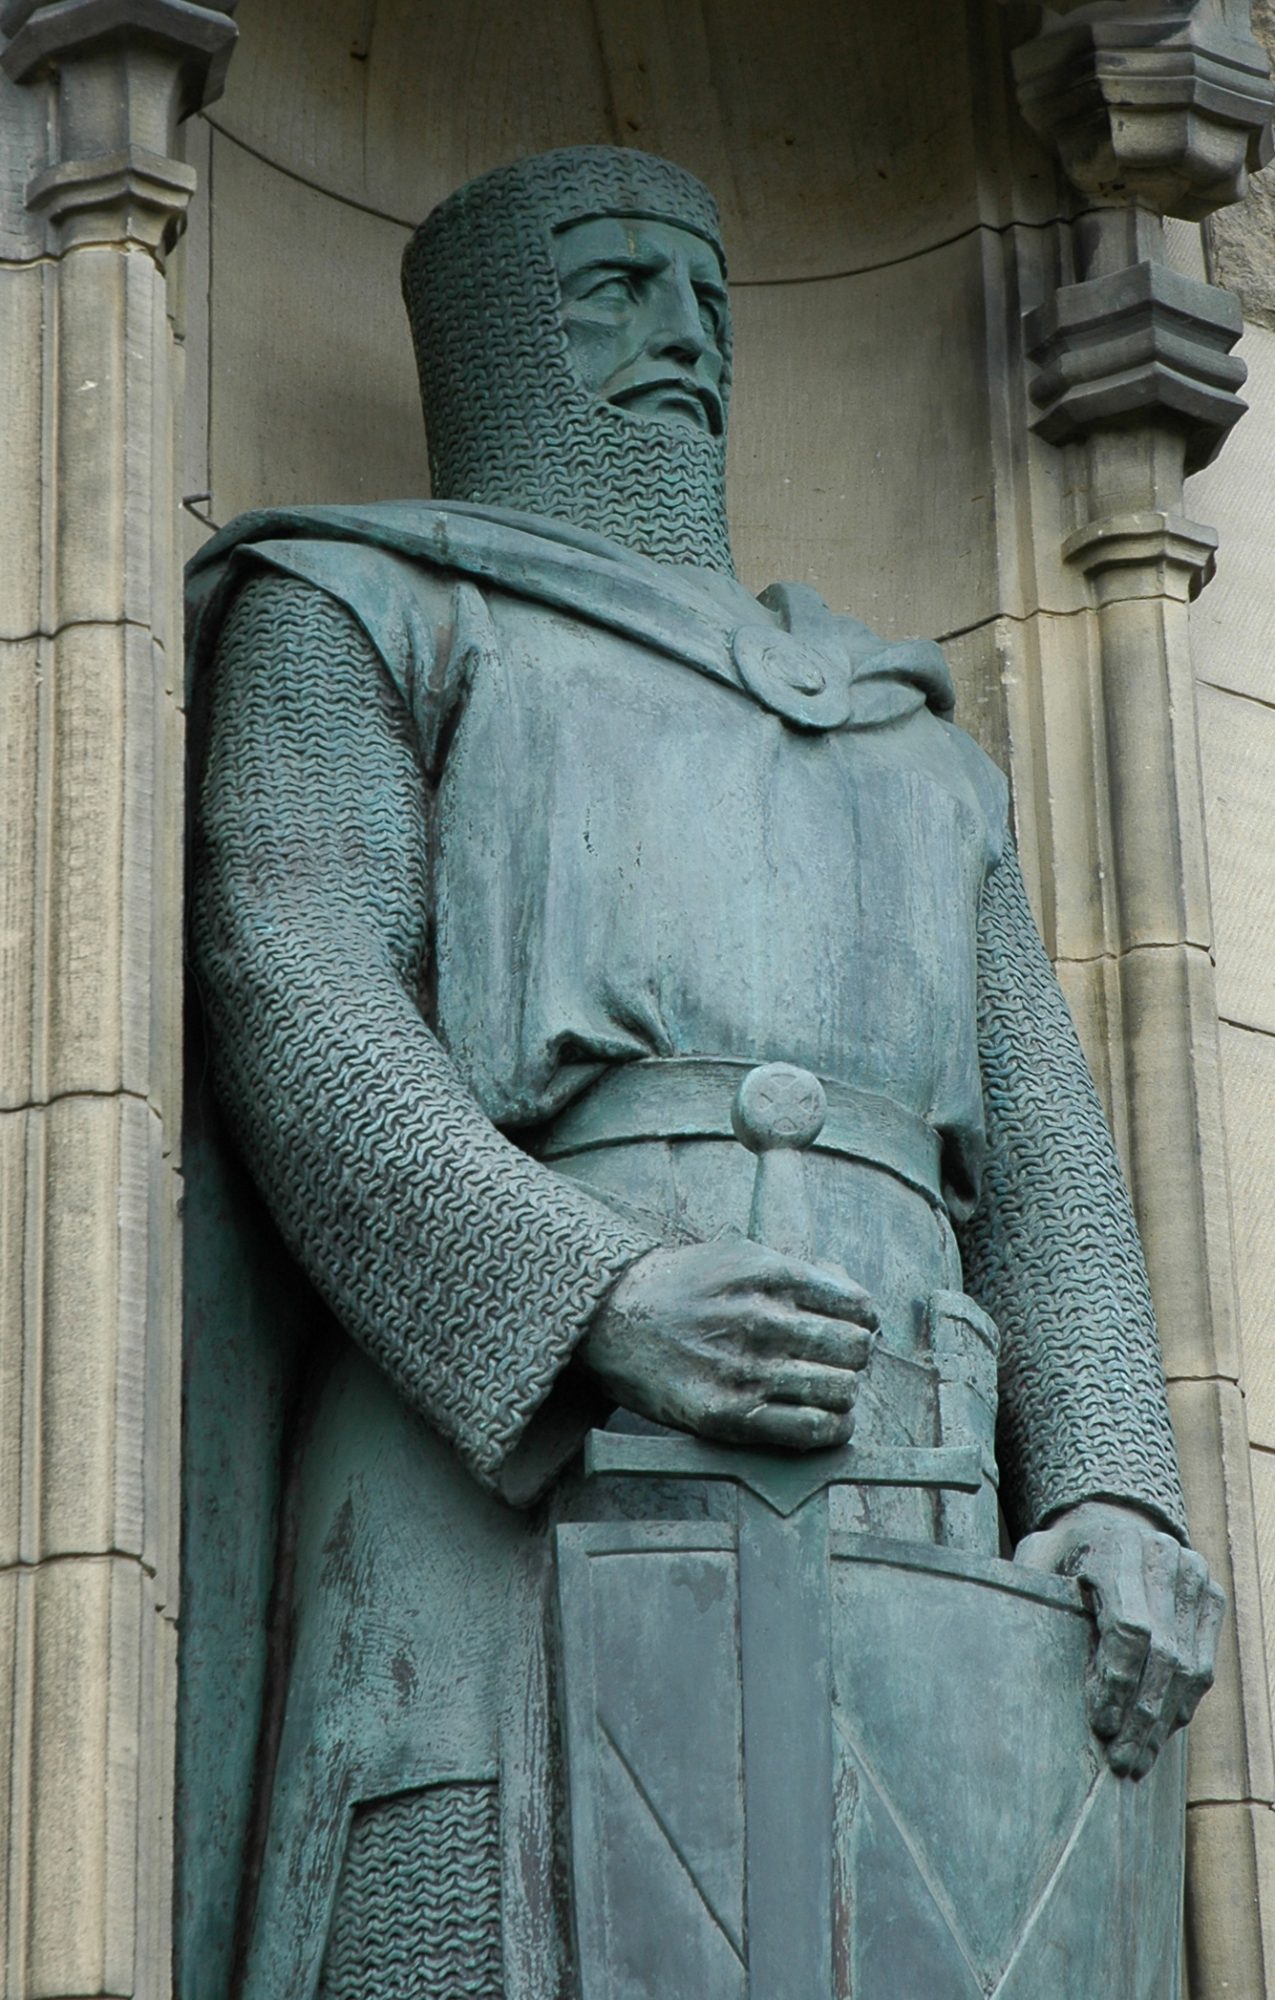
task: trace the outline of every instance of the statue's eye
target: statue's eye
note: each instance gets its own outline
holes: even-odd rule
[[[629,302],[636,296],[633,274],[617,271],[600,277],[583,295],[591,301],[608,302]]]
[[[713,344],[720,347],[725,333],[725,302],[714,292],[695,292],[695,303],[699,308],[699,323]]]

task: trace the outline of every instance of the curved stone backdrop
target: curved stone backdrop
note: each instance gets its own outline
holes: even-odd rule
[[[191,304],[196,305],[196,262],[211,253],[212,315],[206,470],[192,468],[192,491],[211,490],[213,520],[265,502],[402,496],[422,491],[426,472],[412,361],[397,288],[397,262],[409,230],[443,194],[484,168],[562,142],[632,143],[682,161],[719,193],[731,255],[739,354],[731,506],[741,573],[757,588],[776,575],[809,581],[889,634],[962,635],[1022,606],[1019,566],[1006,567],[997,524],[997,432],[1008,420],[993,407],[1005,346],[1003,265],[1012,236],[1043,239],[1058,208],[1054,173],[1011,114],[1002,86],[994,6],[975,6],[973,39],[961,8],[919,0],[889,10],[707,1],[676,10],[613,0],[604,5],[367,0],[249,7],[226,96],[207,116],[211,242],[192,241]],[[991,703],[994,660],[966,638],[953,656],[980,714]],[[1051,608],[1073,610],[1076,587],[1065,578]]]

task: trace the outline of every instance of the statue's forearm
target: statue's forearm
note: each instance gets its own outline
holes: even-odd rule
[[[496,1483],[607,1289],[652,1241],[520,1152],[491,1127],[422,1017],[413,997],[425,948],[427,877],[424,797],[411,743],[375,654],[347,612],[307,586],[274,579],[249,585],[229,618],[215,664],[194,923],[198,978],[207,1000],[220,1093],[243,1150],[285,1237],[344,1323],[413,1403],[458,1445],[480,1477]]]
[[[980,1042],[988,1148],[981,1206],[961,1234],[967,1286],[1001,1326],[1003,1349],[999,1453],[1006,1511],[1015,1533],[1026,1532],[1067,1506],[1101,1495],[1143,1507],[1177,1534],[1185,1534],[1184,1511],[1152,1303],[1132,1209],[1113,1144],[1061,991],[1039,939],[1012,845],[985,888],[980,921]]]

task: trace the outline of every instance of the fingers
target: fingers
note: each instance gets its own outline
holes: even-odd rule
[[[722,1329],[727,1338],[739,1346],[741,1351],[760,1358],[795,1359],[828,1368],[858,1373],[868,1364],[875,1342],[875,1333],[860,1325],[827,1319],[811,1313],[797,1312],[779,1304],[766,1301],[751,1307],[742,1321]]]
[[[1201,1558],[1164,1535],[1149,1532],[1141,1538],[1140,1564],[1119,1583],[1108,1582],[1105,1604],[1098,1609],[1099,1639],[1091,1685],[1091,1717],[1095,1733],[1106,1740],[1112,1770],[1137,1779],[1147,1774],[1171,1732],[1188,1720],[1211,1680],[1213,1652],[1220,1618],[1219,1595]]]
[[[1096,1735],[1113,1745],[1121,1736],[1141,1682],[1149,1648],[1149,1633],[1144,1620],[1135,1613],[1131,1616],[1110,1619],[1104,1624],[1100,1616],[1098,1642],[1091,1671],[1088,1700],[1091,1724]]]
[[[871,1357],[877,1315],[864,1292],[841,1272],[781,1257],[743,1238],[650,1251],[628,1268],[592,1319],[579,1351],[582,1362],[617,1402],[646,1416],[706,1436],[808,1449],[841,1442],[850,1435],[857,1378]],[[797,1294],[818,1303],[795,1304]]]
[[[1199,1701],[1212,1685],[1214,1680],[1218,1645],[1227,1607],[1226,1595],[1208,1574],[1206,1568],[1204,1586],[1201,1594],[1197,1621],[1195,1670],[1186,1692],[1186,1707],[1181,1721],[1189,1721]]]
[[[1189,1722],[1203,1696],[1213,1683],[1218,1642],[1226,1608],[1226,1597],[1209,1575],[1206,1564],[1194,1550],[1181,1550],[1181,1602],[1179,1621],[1184,1637],[1185,1662],[1178,1693],[1178,1713],[1170,1728],[1184,1725]]]
[[[698,1434],[721,1442],[760,1447],[771,1447],[803,1452],[829,1448],[847,1442],[853,1430],[853,1413],[816,1409],[783,1402],[759,1402],[748,1408],[743,1402],[706,1411],[693,1426]]]
[[[725,1288],[737,1295],[743,1293],[778,1299],[809,1312],[871,1329],[879,1328],[880,1318],[869,1294],[835,1265],[809,1263],[757,1247],[759,1255]]]
[[[1013,1558],[1014,1563],[1051,1573],[1067,1573],[1067,1559],[1069,1547],[1065,1534],[1052,1527],[1024,1536],[1015,1547]]]
[[[808,1449],[812,1421],[820,1442],[843,1442],[848,1437],[860,1378],[858,1372],[787,1359],[767,1364],[739,1362],[720,1369],[717,1385],[703,1397],[695,1428],[720,1438],[728,1436],[750,1443],[797,1443]]]
[[[759,1378],[756,1400],[805,1406],[829,1412],[848,1412],[854,1408],[860,1379],[858,1371],[841,1367],[825,1367],[798,1360],[776,1363]]]
[[[1098,1636],[1088,1679],[1087,1698],[1092,1728],[1105,1743],[1112,1769],[1136,1779],[1147,1774],[1171,1732],[1188,1722],[1211,1683],[1226,1599],[1211,1579],[1203,1558],[1162,1531],[1133,1504],[1093,1499],[1067,1510],[1042,1531],[1024,1538],[1014,1555],[1017,1562],[1076,1578],[1086,1590],[1094,1612]]]

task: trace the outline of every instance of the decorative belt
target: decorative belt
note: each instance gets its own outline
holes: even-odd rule
[[[737,1139],[733,1111],[740,1083],[756,1066],[743,1060],[691,1057],[631,1060],[610,1068],[584,1094],[567,1105],[541,1136],[536,1151],[546,1161],[590,1150],[641,1140]],[[942,1207],[939,1135],[923,1119],[887,1097],[837,1081],[821,1080],[827,1102],[826,1115],[809,1149],[864,1162],[888,1172]]]

